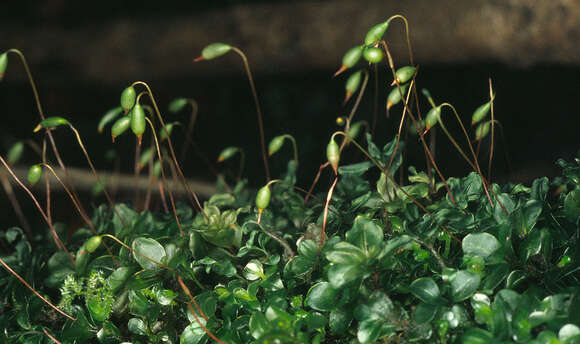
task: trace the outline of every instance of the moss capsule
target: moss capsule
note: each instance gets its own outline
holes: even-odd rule
[[[141,139],[146,127],[145,112],[143,108],[140,104],[136,104],[130,112],[130,124],[132,132],[137,136],[139,143],[141,143]]]
[[[196,62],[203,60],[203,59],[208,60],[216,58],[221,56],[225,54],[231,50],[233,48],[229,45],[224,43],[217,42],[209,45],[205,47],[202,51],[202,55],[194,60]]]
[[[122,107],[118,106],[106,112],[101,118],[98,125],[98,132],[101,133],[103,132],[105,126],[117,118],[123,111]]]
[[[270,156],[274,154],[279,150],[280,150],[283,145],[285,139],[284,135],[274,137],[269,143],[268,148],[268,155]]]
[[[360,85],[362,73],[360,70],[350,75],[345,84],[345,89],[346,93],[345,96],[344,103],[346,103],[358,89]]]
[[[327,159],[336,174],[338,171],[338,166],[340,158],[340,150],[338,145],[332,137],[329,143],[328,143],[326,151]]]
[[[15,165],[20,159],[23,153],[24,149],[24,143],[20,141],[19,141],[14,144],[11,147],[7,153],[7,161],[9,165]]]
[[[35,185],[40,179],[42,175],[42,166],[39,164],[35,164],[30,167],[27,174],[27,178],[28,182],[32,185]]]
[[[185,98],[177,98],[170,102],[170,103],[168,107],[168,110],[173,113],[176,113],[182,110],[188,104],[188,100]]]
[[[478,141],[482,139],[487,136],[490,130],[491,126],[491,122],[489,121],[482,123],[477,126],[475,132],[475,139]]]
[[[363,121],[359,121],[354,123],[350,126],[350,127],[347,134],[349,140],[355,140],[358,135],[359,134],[362,127],[365,122]]]
[[[44,129],[48,129],[63,125],[69,124],[68,120],[65,119],[61,117],[53,116],[55,117],[48,117],[43,120],[35,127],[33,131],[37,132],[44,128]]]
[[[224,148],[218,157],[217,162],[222,162],[229,159],[234,156],[234,155],[240,151],[240,148],[235,146],[230,146],[225,148]]]
[[[5,72],[7,68],[8,61],[7,54],[5,51],[4,53],[0,54],[0,81],[3,79]]]
[[[438,107],[434,107],[430,110],[425,118],[425,124],[426,130],[428,130],[432,127],[436,125],[440,116],[441,112],[441,106],[436,106]]]
[[[130,87],[125,88],[122,92],[120,100],[120,104],[125,113],[126,112],[128,111],[135,105],[136,97],[136,91],[133,86],[128,86]]]
[[[271,192],[269,186],[270,185],[266,185],[259,189],[259,190],[256,196],[255,203],[257,207],[259,212],[261,213],[269,204],[271,196]]]
[[[342,64],[340,68],[333,76],[335,77],[340,74],[344,71],[348,69],[353,67],[360,59],[362,55],[362,50],[363,46],[359,45],[352,48],[348,50],[345,54],[342,59]]]
[[[168,138],[167,137],[166,130],[168,134],[171,135],[173,129],[176,123],[180,123],[178,122],[172,122],[174,123],[169,123],[165,125],[166,132],[163,128],[160,129],[159,134],[160,141],[163,141]]]
[[[415,74],[416,68],[417,67],[409,66],[405,66],[398,69],[395,74],[396,79],[392,82],[391,86],[393,86],[397,84],[403,84],[410,80],[413,76]]]
[[[408,85],[401,85],[399,91],[399,87],[394,87],[389,94],[387,98],[387,104],[386,106],[388,111],[392,106],[393,106],[397,104],[401,101],[401,92],[403,95],[407,92],[406,91]]]
[[[364,41],[365,45],[372,45],[380,41],[388,27],[389,23],[389,21],[385,21],[385,22],[377,24],[370,29],[367,33]]]
[[[377,47],[368,47],[364,49],[363,53],[364,59],[371,63],[377,63],[381,61],[384,57],[384,53],[383,53],[382,49],[381,49]]]
[[[91,253],[95,251],[100,245],[102,241],[102,240],[101,236],[94,236],[87,240],[87,241],[85,244],[85,249],[89,252]]]
[[[111,132],[112,139],[113,143],[115,141],[116,137],[122,134],[130,127],[131,121],[130,117],[128,116],[124,116],[120,118],[112,125]]]
[[[490,110],[491,106],[491,101],[480,106],[473,112],[472,119],[472,126],[480,121],[487,115]]]

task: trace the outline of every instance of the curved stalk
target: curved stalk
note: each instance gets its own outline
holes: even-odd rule
[[[204,212],[198,197],[196,193],[192,190],[188,184],[177,160],[176,156],[170,136],[167,130],[161,114],[156,101],[150,88],[148,84],[142,81],[137,81],[133,82],[131,86],[141,85],[146,88],[147,92],[155,111],[155,113],[167,137],[168,144],[173,162],[176,168],[181,179],[182,183],[186,188],[193,199],[194,200],[194,204],[206,219],[208,217]]]
[[[145,118],[150,127],[152,131],[155,143],[157,155],[160,162],[161,172],[163,183],[167,184],[166,178],[163,166],[163,158],[162,158],[158,140],[155,129],[151,121],[147,116]],[[184,233],[180,222],[178,217],[174,199],[171,191],[168,191],[169,195],[173,213],[175,220],[180,232],[180,234],[183,238]]]
[[[192,141],[192,133],[197,119],[198,111],[198,106],[197,102],[193,99],[188,98],[186,102],[191,105],[192,109],[186,131],[185,141],[183,145],[179,160],[183,163],[185,159],[187,152]]]
[[[231,49],[235,52],[242,58],[243,62],[249,81],[253,97],[255,104],[258,117],[258,123],[260,136],[260,140],[264,165],[266,176],[267,181],[271,180],[270,174],[265,144],[264,130],[263,123],[263,118],[257,94],[252,75],[249,64],[247,58],[243,52],[239,48],[232,46]]]
[[[76,321],[76,319],[60,309],[45,298],[37,291],[22,277],[17,273],[0,257],[0,264],[13,275],[23,284],[39,298],[50,307],[60,314],[64,316],[73,321]]]
[[[419,137],[422,144],[424,150],[428,157],[428,159],[433,166],[437,173],[440,178],[444,184],[446,191],[454,205],[457,205],[455,198],[450,189],[446,179],[441,172],[432,154],[425,141],[423,133],[419,133]],[[384,40],[380,42],[383,46],[387,55],[388,62],[392,73],[393,79],[396,80],[396,72],[393,59],[387,44]],[[402,103],[408,113],[416,128],[420,127],[417,120],[406,102]],[[401,99],[405,98],[404,97],[399,87],[399,91],[401,94]],[[410,42],[409,47],[410,49]]]
[[[84,211],[79,205],[78,200],[74,197],[69,189],[66,185],[56,173],[51,165],[44,163],[40,163],[50,171],[63,188],[73,203],[77,211],[83,220],[94,234],[99,235],[91,220]],[[108,253],[111,257],[113,261],[117,266],[122,266],[115,258],[113,253],[107,245],[103,243]]]
[[[53,239],[58,247],[67,253],[70,261],[74,266],[74,259],[71,253],[67,249],[61,240],[51,222],[42,208],[36,198],[32,193],[18,178],[14,173],[2,156],[0,156],[0,161],[8,171],[10,174],[19,185],[19,186],[25,190],[25,191],[33,201],[35,205],[41,214],[41,215],[49,227],[52,233]]]

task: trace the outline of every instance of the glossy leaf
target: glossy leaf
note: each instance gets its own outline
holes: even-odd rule
[[[150,238],[139,237],[134,240],[132,244],[133,254],[134,259],[138,262],[141,267],[146,270],[157,270],[161,268],[158,264],[144,257],[147,257],[159,263],[161,263],[166,256],[166,252],[162,245],[155,240]]]
[[[450,280],[451,284],[451,295],[454,302],[459,302],[471,297],[475,292],[479,286],[481,279],[480,275],[469,271],[464,270],[460,270],[452,276]]]
[[[336,303],[338,299],[339,291],[331,287],[331,285],[327,282],[319,282],[311,287],[308,291],[306,298],[306,304],[310,307],[316,310],[323,311],[330,311],[336,307]]]
[[[469,233],[462,241],[462,247],[464,255],[476,255],[481,257],[486,258],[490,256],[496,251],[500,248],[500,244],[498,240],[492,235],[488,233]]]
[[[409,289],[411,293],[422,301],[426,303],[433,304],[437,304],[441,302],[441,296],[440,289],[432,278],[426,277],[422,277],[415,280],[410,284]]]

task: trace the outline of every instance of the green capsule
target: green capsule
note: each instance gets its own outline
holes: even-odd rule
[[[364,42],[366,46],[375,44],[381,40],[384,34],[388,27],[390,21],[385,21],[385,22],[377,24],[370,29],[367,33]]]
[[[0,55],[0,81],[3,79],[5,72],[7,68],[8,60],[7,53],[5,52],[1,54]]]
[[[195,61],[199,61],[203,59],[208,60],[216,58],[221,56],[225,54],[231,50],[232,48],[230,45],[223,43],[216,42],[209,45],[205,47],[202,51],[202,55],[195,60]]]
[[[382,49],[381,49],[377,47],[368,47],[364,49],[363,53],[364,59],[371,63],[377,63],[381,61],[384,57],[384,53],[383,53]]]
[[[271,192],[269,186],[267,185],[259,189],[255,201],[255,203],[257,207],[259,212],[262,212],[269,204],[271,196]]]
[[[331,139],[327,146],[326,153],[328,162],[329,162],[333,169],[336,174],[338,170],[338,166],[340,158],[340,150],[338,145],[332,137]]]
[[[425,122],[426,130],[428,130],[432,127],[436,125],[440,116],[441,112],[441,106],[436,106],[438,107],[434,107],[430,110],[425,118]]]
[[[284,134],[273,138],[270,142],[268,146],[268,155],[271,156],[277,152],[279,150],[280,150],[283,145],[285,138]]]
[[[177,98],[170,102],[170,103],[168,107],[168,110],[173,113],[175,113],[179,112],[187,106],[188,102],[189,101],[185,98]]]
[[[401,84],[405,83],[411,79],[415,73],[416,69],[416,67],[410,66],[405,66],[398,69],[395,74],[396,78],[392,83],[391,86],[398,84],[396,83]]]
[[[32,185],[35,185],[40,179],[42,175],[42,166],[39,164],[35,164],[30,167],[27,174],[27,178],[28,182]]]
[[[350,127],[347,134],[350,141],[351,140],[355,140],[358,135],[359,134],[362,127],[365,122],[363,121],[360,121],[353,123]]]
[[[234,156],[234,155],[240,151],[240,148],[235,146],[230,146],[225,148],[224,148],[218,157],[217,162],[222,162],[229,159]]]
[[[113,125],[111,129],[111,134],[113,143],[115,141],[116,137],[122,134],[130,127],[131,121],[130,117],[128,116],[123,116],[117,120]]]
[[[478,141],[487,136],[490,130],[491,126],[491,122],[489,121],[488,121],[478,125],[475,131],[475,139]]]
[[[350,75],[345,84],[346,95],[345,96],[344,103],[346,103],[358,89],[360,85],[362,73],[362,71],[360,70]]]
[[[141,168],[145,166],[145,165],[149,163],[153,157],[154,153],[154,150],[150,147],[143,151],[139,159],[139,168]]]
[[[85,249],[89,252],[91,253],[95,251],[100,245],[102,241],[102,240],[101,236],[94,236],[87,240],[87,241],[85,244]]]
[[[472,119],[472,126],[480,121],[487,115],[490,110],[491,106],[491,101],[488,102],[480,106],[473,112]]]
[[[359,45],[352,48],[348,50],[345,54],[342,59],[342,64],[340,68],[333,76],[335,77],[343,72],[348,69],[351,68],[356,65],[356,64],[360,59],[362,55],[362,50],[363,46]]]
[[[169,123],[165,125],[167,132],[170,136],[175,125],[175,123],[180,123],[178,122],[172,122],[174,123]],[[163,141],[168,138],[167,137],[166,131],[161,128],[159,134],[160,141]]]
[[[102,133],[104,129],[104,127],[117,118],[123,111],[122,107],[118,106],[106,112],[102,117],[98,125],[98,133]]]
[[[130,124],[132,132],[136,135],[140,145],[142,135],[145,131],[146,126],[145,113],[143,107],[139,104],[135,104],[135,105],[129,114],[130,120]]]
[[[19,141],[12,145],[11,147],[7,153],[7,161],[9,165],[15,165],[20,159],[23,153],[24,149],[24,143],[20,141]]]
[[[63,125],[69,124],[68,120],[65,119],[61,117],[53,116],[55,117],[48,117],[43,120],[35,127],[33,131],[36,132],[40,131],[42,129],[48,129]]]
[[[120,101],[121,106],[124,111],[125,112],[129,111],[135,104],[136,98],[136,91],[134,87],[130,86],[126,88],[122,92],[121,96]]]
[[[152,173],[155,178],[159,178],[161,174],[161,165],[159,160],[158,160],[154,162]]]
[[[401,92],[404,96],[408,85],[402,85],[400,86],[401,90],[399,90],[399,87],[394,87],[389,94],[387,98],[387,104],[386,106],[388,111],[392,106],[393,106],[397,104],[401,101]]]

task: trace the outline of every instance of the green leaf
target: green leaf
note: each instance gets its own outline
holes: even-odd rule
[[[364,274],[365,270],[358,264],[333,264],[328,271],[328,279],[330,283],[333,288],[337,289],[341,288],[350,283],[356,280]]]
[[[454,302],[459,302],[471,297],[475,292],[479,286],[481,279],[480,275],[469,271],[463,270],[459,270],[450,278],[451,286],[451,295]]]
[[[563,342],[566,343],[578,343],[579,340],[580,342],[580,329],[577,325],[571,324],[567,324],[563,326],[559,329],[558,335],[558,339]]]
[[[530,197],[537,200],[545,202],[549,188],[549,181],[547,177],[543,177],[541,178],[535,179],[532,184],[531,194]]]
[[[434,304],[439,304],[441,301],[441,294],[439,288],[433,279],[429,277],[422,277],[413,281],[409,287],[409,291],[415,296],[425,303]]]
[[[145,258],[145,256],[159,263],[163,263],[162,261],[166,256],[166,252],[162,245],[155,240],[150,238],[138,237],[132,242],[133,256],[134,258],[141,267],[146,270],[157,270],[161,268],[158,264],[151,261]]]
[[[356,217],[352,227],[346,234],[346,240],[362,249],[368,257],[377,254],[380,248],[382,248],[383,238],[383,230],[377,223],[368,217],[360,215]]]
[[[337,334],[342,335],[346,334],[350,325],[352,321],[352,312],[342,309],[334,309],[330,312],[329,319],[329,325],[331,332]]]
[[[250,332],[253,338],[258,339],[264,335],[269,329],[266,318],[263,313],[259,312],[253,312],[250,318],[249,325]]]
[[[206,334],[202,327],[201,327],[197,321],[193,321],[184,329],[180,337],[180,344],[195,344],[202,343],[202,339],[206,336]],[[202,317],[198,316],[198,320],[205,326],[207,321]]]
[[[104,322],[102,327],[97,333],[97,338],[101,344],[113,344],[121,342],[121,333],[119,329],[110,321]]]
[[[336,307],[338,298],[339,291],[335,289],[327,282],[319,282],[311,287],[308,292],[306,298],[306,304],[312,308],[319,311],[330,311]]]
[[[484,344],[493,343],[494,339],[493,334],[485,330],[478,328],[471,328],[465,332],[462,337],[462,344]]]
[[[363,251],[358,247],[350,243],[346,242],[339,242],[330,250],[326,252],[326,259],[331,262],[340,265],[352,265],[361,263],[365,259],[365,255]]]
[[[433,320],[439,311],[441,307],[437,305],[426,303],[421,303],[415,308],[413,319],[418,323],[428,323]]]
[[[360,176],[366,172],[369,169],[375,165],[371,162],[369,161],[365,161],[363,162],[349,165],[341,166],[338,169],[339,174],[342,175],[349,175]]]
[[[130,318],[128,322],[127,327],[129,331],[130,332],[139,335],[147,335],[147,328],[143,320],[142,320],[138,318]]]
[[[256,259],[252,259],[254,260],[249,261],[244,268],[244,269],[243,273],[245,278],[251,281],[253,281],[259,279],[265,279],[266,276],[265,276],[262,263],[258,260]]]
[[[498,240],[492,235],[488,233],[475,233],[473,234],[468,234],[462,241],[462,247],[464,255],[473,255],[480,256],[486,258],[493,254],[497,250],[500,248],[500,244]]]

